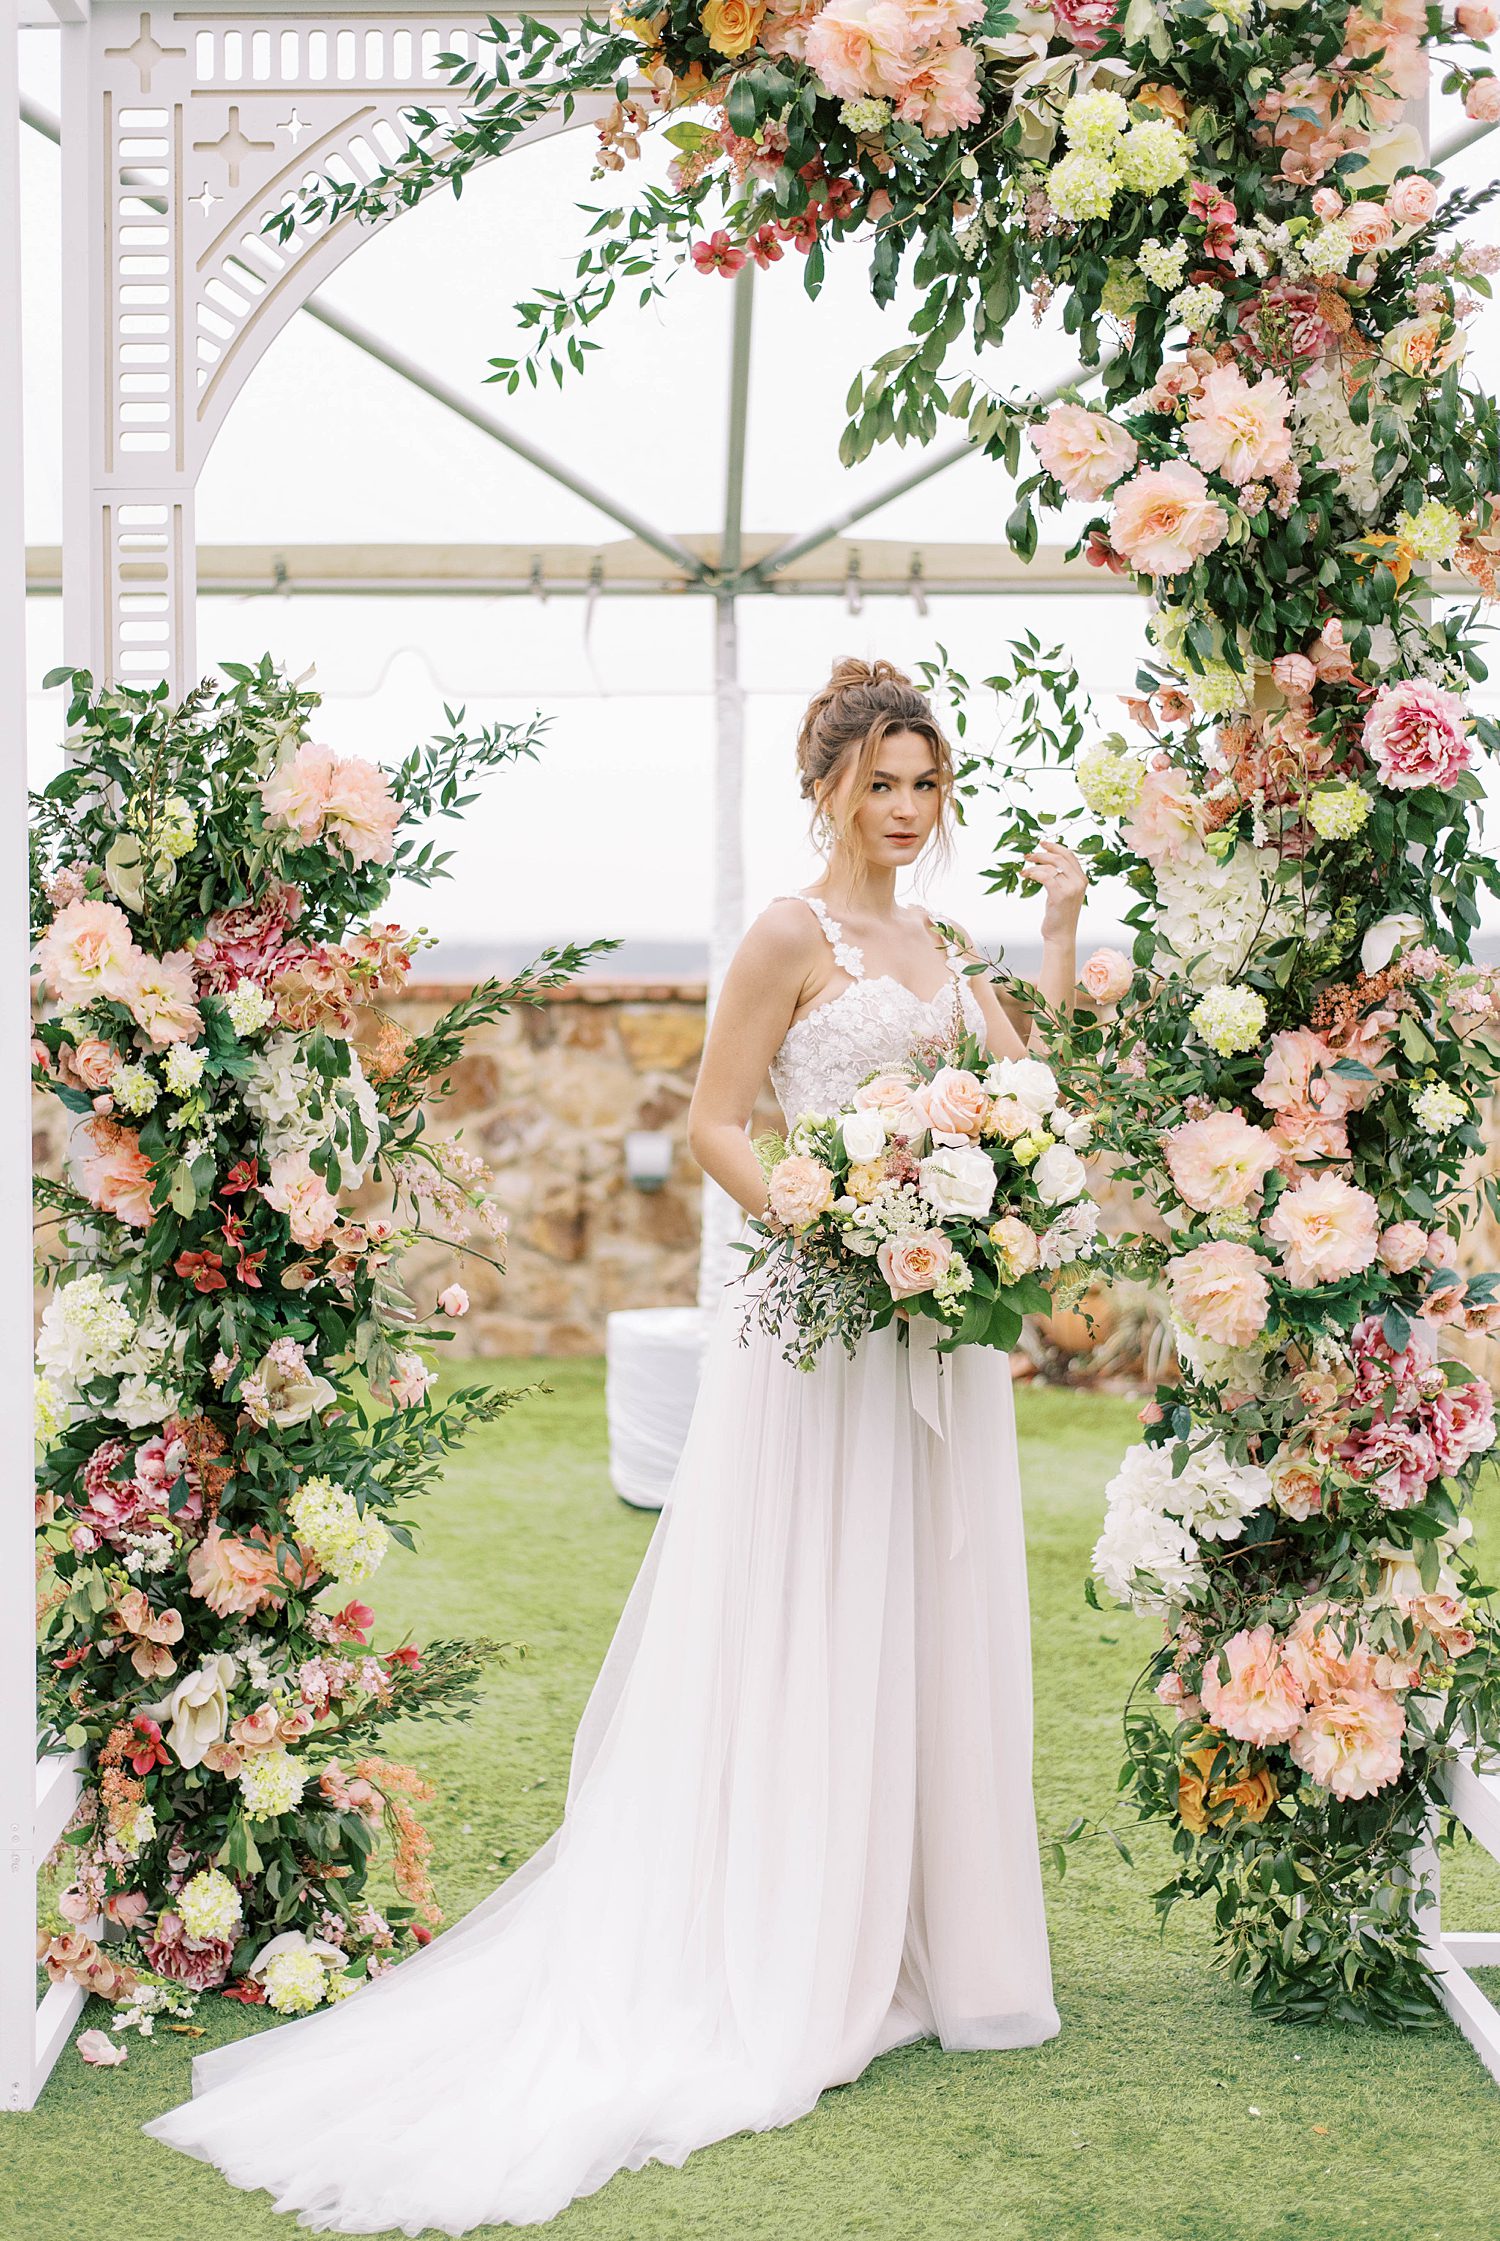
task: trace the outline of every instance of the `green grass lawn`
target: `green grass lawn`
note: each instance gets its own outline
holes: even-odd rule
[[[1207,1919],[1180,1912],[1159,1936],[1148,1897],[1165,1872],[1166,1844],[1156,1832],[1134,1841],[1133,1868],[1102,1844],[1086,1848],[1047,1890],[1061,2037],[1038,2051],[945,2056],[930,2044],[893,2052],[786,2132],[741,2136],[696,2154],[681,2172],[655,2167],[619,2178],[554,2221],[558,2241],[680,2241],[983,2236],[989,2241],[1489,2241],[1500,2235],[1500,2093],[1458,2035],[1292,2030],[1251,2021],[1243,1997],[1212,1970]],[[516,1385],[544,1373],[553,1390],[524,1404],[451,1465],[442,1495],[427,1506],[423,1556],[392,1555],[379,1580],[380,1642],[468,1631],[525,1643],[526,1658],[495,1676],[471,1724],[387,1732],[382,1746],[423,1766],[441,1792],[431,1816],[444,1901],[456,1916],[544,1839],[561,1813],[572,1730],[654,1521],[620,1506],[607,1486],[600,1364],[494,1364],[479,1372]],[[0,2120],[0,2241],[283,2241],[296,2228],[207,2169],[140,2136],[140,2121],[186,2095],[192,2039],[131,2040],[125,2068],[99,2074],[65,2051],[34,2115]],[[1108,1814],[1119,1760],[1119,1703],[1155,1637],[1151,1624],[1088,1609],[1081,1584],[1102,1509],[1102,1485],[1135,1427],[1127,1401],[1030,1389],[1020,1395],[1036,1652],[1038,1805],[1044,1834],[1080,1811]],[[1500,1926],[1500,1870],[1468,1850],[1448,1874],[1444,1916],[1461,1927]],[[208,2044],[264,2022],[207,1999]],[[1500,1499],[1489,1487],[1480,1519],[1495,1545]]]

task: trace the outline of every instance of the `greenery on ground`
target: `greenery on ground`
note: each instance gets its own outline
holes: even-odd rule
[[[1490,2241],[1500,2226],[1500,2092],[1457,2034],[1298,2029],[1255,2022],[1240,1995],[1210,1969],[1208,1921],[1179,1912],[1158,1937],[1149,1897],[1169,1866],[1160,1831],[1134,1836],[1121,1812],[1132,1867],[1104,1841],[1073,1850],[1066,1878],[1047,1882],[1061,2037],[1038,2051],[947,2056],[930,2044],[893,2052],[787,2132],[739,2137],[696,2154],[685,2167],[622,2176],[554,2221],[556,2241],[827,2241],[843,2236],[1000,2241]],[[653,1522],[621,1506],[607,1488],[601,1365],[573,1361],[539,1366],[550,1388],[471,1441],[427,1509],[421,1560],[394,1551],[381,1575],[379,1647],[413,1634],[483,1633],[526,1645],[526,1655],[492,1677],[473,1722],[393,1738],[436,1782],[441,1802],[431,1815],[442,1898],[454,1917],[533,1850],[561,1814],[571,1733]],[[66,2050],[34,2115],[0,2119],[1,2232],[17,2241],[69,2241],[107,2231],[138,2241],[288,2241],[290,2222],[138,2133],[142,2120],[186,2094],[192,2052],[266,2021],[206,1999],[206,2038],[133,2039],[124,2069],[97,2073]],[[1038,1803],[1045,1833],[1082,1811],[1109,1820],[1121,1750],[1118,1703],[1155,1639],[1150,1623],[1087,1608],[1080,1588],[1107,1478],[1135,1425],[1131,1403],[1065,1391],[1020,1394],[1036,1662]],[[1445,1916],[1460,1926],[1500,1925],[1500,1871],[1467,1846],[1445,1868]],[[1487,1482],[1476,1515],[1487,1547],[1500,1549],[1500,1491]],[[498,1383],[529,1383],[533,1364],[493,1364]]]

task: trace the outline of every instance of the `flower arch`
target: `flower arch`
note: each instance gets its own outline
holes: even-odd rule
[[[1435,55],[1476,126],[1500,120],[1489,0],[1429,9],[1413,0],[1064,0],[1008,8],[1002,0],[621,0],[603,43],[495,29],[491,61],[454,73],[466,104],[461,147],[423,148],[336,206],[375,218],[463,172],[513,116],[512,72],[545,42],[555,92],[612,91],[595,178],[618,177],[656,126],[676,151],[669,185],[595,212],[572,285],[523,304],[524,350],[495,366],[510,384],[583,366],[615,296],[797,256],[814,295],[830,254],[863,242],[882,304],[908,268],[921,298],[907,337],[854,380],[841,456],[852,464],[882,441],[925,443],[950,419],[1017,481],[1007,536],[1029,556],[1041,507],[1088,506],[1080,549],[1152,595],[1154,611],[1128,736],[1070,720],[1038,736],[1077,769],[1082,851],[1132,888],[1133,954],[1093,960],[1057,1064],[1149,1218],[1114,1259],[1163,1277],[1179,1358],[1112,1487],[1093,1574],[1109,1595],[1163,1619],[1163,1640],[1126,1712],[1126,1780],[1141,1815],[1169,1823],[1176,1867],[1157,1904],[1212,1894],[1224,1956],[1265,2014],[1430,2022],[1456,1962],[1436,1941],[1430,1835],[1467,1751],[1500,1740],[1500,1633],[1466,1549],[1465,1497],[1494,1438],[1492,1397],[1445,1335],[1500,1324],[1500,1278],[1457,1271],[1481,1101],[1500,1067],[1500,986],[1470,955],[1480,896],[1498,877],[1477,843],[1478,758],[1500,735],[1468,702],[1500,546],[1500,434],[1493,402],[1464,379],[1465,326],[1500,259],[1461,232],[1496,190],[1445,192],[1417,126]],[[1023,304],[1059,301],[1090,381],[1047,411],[1004,394],[959,352],[998,342]]]

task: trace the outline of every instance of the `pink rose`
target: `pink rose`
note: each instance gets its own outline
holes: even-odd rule
[[[1454,13],[1458,27],[1467,37],[1479,41],[1488,40],[1500,24],[1500,11],[1488,0],[1461,0]]]
[[[78,899],[62,909],[38,944],[37,964],[51,993],[66,1004],[86,1003],[96,997],[123,997],[138,955],[127,917],[116,905],[99,900]]]
[[[467,1313],[470,1305],[469,1296],[462,1285],[453,1283],[443,1289],[437,1296],[437,1305],[442,1312],[451,1318],[459,1318]]]
[[[1226,1734],[1262,1748],[1287,1742],[1300,1728],[1307,1711],[1306,1698],[1293,1665],[1287,1660],[1271,1626],[1263,1623],[1252,1630],[1240,1630],[1204,1662],[1201,1695],[1207,1719]],[[1230,1668],[1228,1681],[1219,1678],[1223,1662]]]
[[[1204,469],[1217,472],[1236,485],[1269,478],[1291,461],[1291,439],[1287,421],[1292,399],[1286,384],[1274,375],[1264,374],[1252,385],[1235,365],[1217,366],[1205,379],[1198,395],[1190,402],[1184,440],[1191,457]]]
[[[1230,1211],[1244,1206],[1260,1191],[1277,1158],[1277,1149],[1267,1132],[1248,1123],[1238,1112],[1223,1111],[1177,1125],[1165,1138],[1165,1161],[1180,1199],[1197,1211],[1207,1213]]]
[[[1500,121],[1500,79],[1491,74],[1474,80],[1465,93],[1464,108],[1466,116],[1472,120],[1488,124]]]
[[[1312,662],[1306,655],[1294,652],[1277,657],[1272,663],[1272,675],[1277,686],[1290,701],[1305,700],[1310,697],[1317,682],[1317,672]]]
[[[992,1100],[976,1076],[967,1070],[943,1066],[929,1081],[920,1084],[912,1091],[912,1101],[937,1143],[954,1146],[977,1139],[990,1116]]]
[[[1331,1173],[1307,1178],[1285,1193],[1264,1225],[1264,1234],[1283,1246],[1282,1273],[1295,1289],[1307,1289],[1342,1279],[1370,1265],[1376,1256],[1378,1237],[1378,1210],[1374,1198]]]
[[[1166,1263],[1174,1312],[1193,1335],[1232,1347],[1249,1347],[1265,1327],[1271,1295],[1264,1273],[1270,1263],[1246,1244],[1227,1240],[1214,1240],[1200,1245]]]
[[[926,1123],[914,1100],[914,1077],[904,1072],[890,1071],[876,1076],[855,1091],[850,1103],[855,1110],[879,1111],[885,1122],[888,1134],[914,1137],[923,1133]]]
[[[831,1173],[823,1163],[811,1157],[796,1155],[780,1162],[772,1171],[768,1187],[769,1209],[776,1219],[796,1233],[805,1230],[831,1205],[834,1193]]]
[[[1427,1233],[1425,1257],[1439,1268],[1457,1269],[1459,1263],[1459,1249],[1457,1240],[1445,1229],[1435,1228]]]
[[[1333,685],[1352,682],[1355,677],[1353,662],[1347,648],[1343,625],[1339,618],[1333,617],[1327,621],[1309,649],[1309,655],[1319,681]]]
[[[1063,403],[1052,406],[1040,427],[1032,429],[1031,443],[1044,468],[1060,483],[1070,498],[1091,503],[1103,498],[1111,487],[1135,466],[1139,449],[1133,438],[1108,417],[1075,404]]]
[[[278,1155],[271,1163],[269,1183],[260,1186],[260,1194],[270,1206],[288,1217],[293,1239],[302,1246],[316,1248],[325,1242],[338,1221],[337,1203],[321,1176],[312,1167],[308,1153]]]
[[[1373,1687],[1341,1692],[1311,1707],[1304,1722],[1289,1744],[1291,1758],[1317,1783],[1341,1799],[1367,1797],[1397,1779],[1402,1769],[1401,1739],[1405,1728],[1405,1712],[1396,1698]]]
[[[1325,221],[1338,217],[1344,210],[1343,197],[1334,189],[1326,186],[1317,188],[1311,198],[1311,205],[1314,215]]]
[[[876,1255],[878,1268],[894,1299],[900,1300],[931,1290],[952,1260],[952,1249],[947,1239],[939,1230],[929,1230],[888,1238],[882,1242]]]
[[[1303,1521],[1322,1510],[1322,1473],[1312,1456],[1291,1449],[1278,1455],[1271,1468],[1272,1498],[1275,1507],[1284,1515],[1296,1521]]]
[[[106,1089],[113,1074],[121,1063],[121,1055],[114,1045],[98,1037],[87,1037],[80,1041],[73,1052],[72,1065],[83,1087],[91,1091]]]
[[[1426,1235],[1418,1223],[1405,1221],[1388,1226],[1381,1232],[1377,1253],[1383,1266],[1396,1275],[1407,1273],[1417,1265],[1426,1252]]]
[[[1469,718],[1463,701],[1456,695],[1424,679],[1405,679],[1380,689],[1364,720],[1362,743],[1385,785],[1398,790],[1434,786],[1447,789],[1473,761],[1473,748],[1468,734]]]
[[[1411,173],[1397,180],[1388,191],[1386,210],[1399,225],[1416,226],[1426,224],[1436,212],[1439,196],[1437,184],[1418,173]]]
[[[1095,951],[1085,962],[1080,973],[1080,984],[1096,1005],[1118,1003],[1128,992],[1134,979],[1134,967],[1119,950],[1105,947]]]
[[[1387,245],[1393,237],[1394,224],[1387,210],[1379,204],[1361,200],[1350,205],[1344,222],[1351,235],[1355,253],[1363,257]]]
[[[1116,491],[1110,533],[1112,546],[1139,572],[1154,577],[1178,576],[1222,542],[1228,530],[1228,516],[1210,493],[1202,472],[1185,461],[1174,461],[1162,467],[1142,469]]]
[[[988,1240],[995,1256],[997,1273],[1002,1284],[1011,1284],[1035,1270],[1040,1260],[1040,1242],[1030,1226],[1016,1216],[1002,1216],[988,1229]]]

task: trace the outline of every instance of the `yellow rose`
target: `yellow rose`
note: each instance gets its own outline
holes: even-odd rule
[[[700,15],[700,25],[711,47],[716,51],[731,58],[743,55],[755,44],[765,12],[764,0],[708,0]]]
[[[872,1201],[885,1175],[885,1166],[882,1160],[852,1163],[846,1178],[846,1188],[849,1195],[863,1204]]]
[[[1179,1772],[1178,1815],[1193,1834],[1205,1834],[1212,1821],[1219,1826],[1239,1820],[1262,1822],[1279,1794],[1273,1773],[1266,1765],[1227,1781],[1221,1776],[1207,1792],[1208,1776],[1218,1747],[1214,1745],[1187,1753]]]

